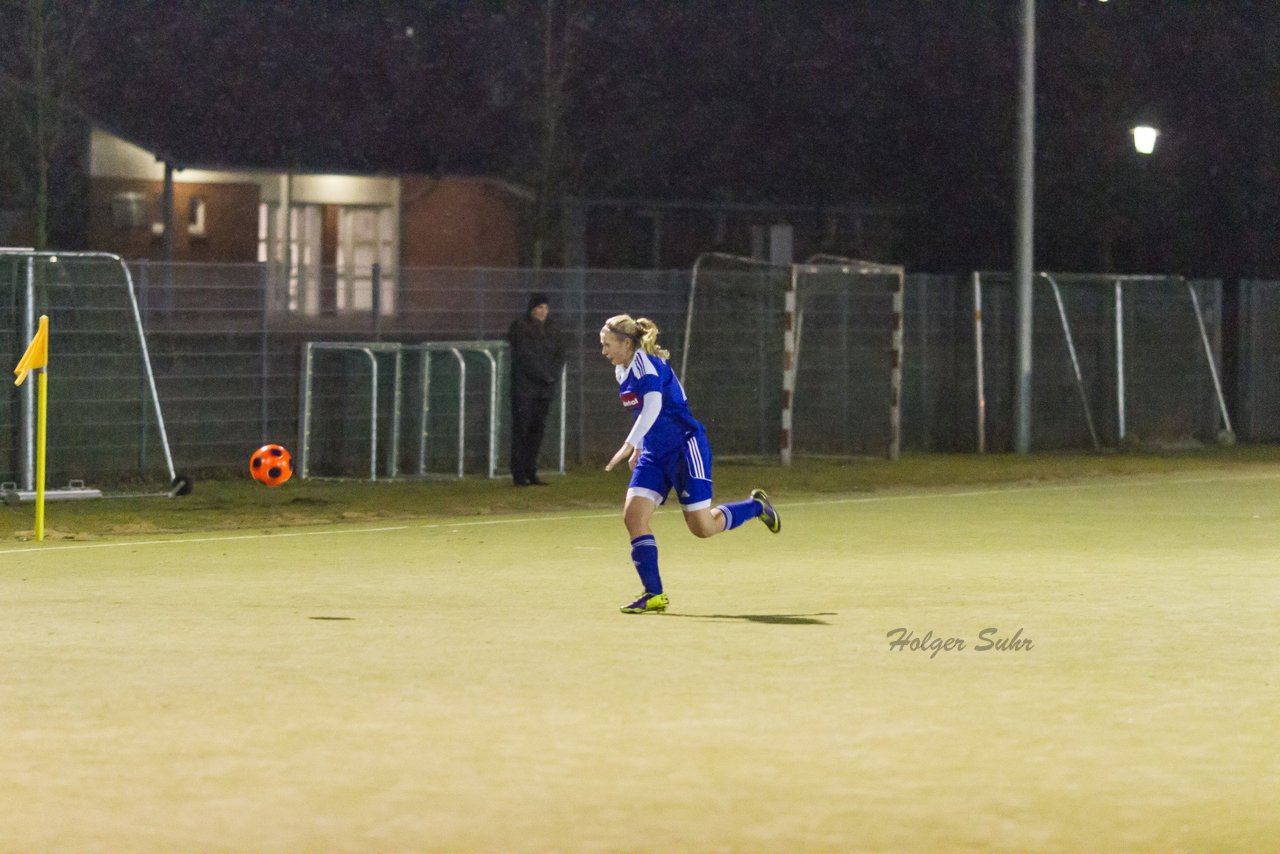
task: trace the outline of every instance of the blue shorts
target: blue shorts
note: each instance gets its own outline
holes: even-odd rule
[[[655,454],[646,449],[642,451],[631,478],[627,494],[649,498],[659,505],[664,504],[671,489],[675,489],[679,502],[686,512],[711,507],[712,483],[711,475],[712,453],[704,431],[685,439],[683,444],[660,454]]]

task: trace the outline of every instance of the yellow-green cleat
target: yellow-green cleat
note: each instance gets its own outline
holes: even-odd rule
[[[620,608],[621,612],[631,614],[660,613],[666,610],[669,604],[669,599],[665,593],[651,593],[645,592],[637,600]]]
[[[779,533],[781,528],[781,518],[770,502],[766,492],[757,488],[750,493],[750,498],[760,504],[762,509],[759,518],[772,533]]]

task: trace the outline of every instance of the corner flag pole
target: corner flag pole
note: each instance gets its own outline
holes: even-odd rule
[[[46,467],[47,387],[49,323],[47,315],[41,315],[38,330],[14,371],[16,387],[22,385],[31,371],[39,371],[36,449],[36,479],[35,538],[38,542],[44,540],[44,514]]]

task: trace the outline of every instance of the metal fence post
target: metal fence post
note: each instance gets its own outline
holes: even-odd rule
[[[257,266],[261,303],[260,358],[260,439],[265,445],[269,440],[269,408],[268,391],[270,383],[269,333],[270,291],[267,265],[264,263]]]
[[[972,275],[972,290],[975,368],[976,408],[977,452],[981,454],[986,452],[986,407],[984,361],[983,311],[981,273],[975,271]]]
[[[370,481],[376,481],[378,434],[377,412],[378,406],[378,365],[376,356],[370,348],[361,348],[368,357],[371,365],[371,404],[370,427]]]
[[[300,463],[299,470],[300,478],[305,480],[308,476],[311,429],[312,389],[312,375],[314,360],[312,342],[305,342],[303,348],[300,399],[299,433],[298,446],[300,450]]]
[[[394,369],[390,458],[388,464],[388,474],[392,479],[398,476],[398,470],[400,447],[400,432],[402,401],[403,360],[403,350],[397,345],[394,351]]]
[[[562,365],[560,380],[560,414],[559,437],[559,466],[558,470],[561,475],[565,474],[566,440],[566,415],[567,393],[567,364]]]
[[[139,377],[139,450],[137,460],[138,474],[145,474],[146,447],[147,441],[147,420],[146,416],[147,402],[147,388],[145,375]],[[138,298],[142,329],[145,334],[146,322],[150,304],[149,287],[149,265],[146,259],[139,262]]]
[[[28,491],[33,491],[35,487],[35,382],[23,384],[21,469],[23,487]],[[25,348],[35,335],[35,257],[30,255],[27,259],[26,274],[26,303],[24,315],[24,336],[18,347]]]
[[[418,475],[423,475],[427,474],[427,463],[426,452],[429,429],[428,421],[429,415],[430,373],[430,350],[422,349],[421,354],[420,370],[421,374],[421,405],[419,419]]]
[[[581,463],[583,459],[583,438],[586,434],[585,378],[586,371],[585,349],[579,346],[578,350],[577,379],[577,408],[578,424],[577,428],[578,446],[577,462]],[[586,278],[584,274],[576,276],[577,286],[576,291],[578,321],[577,325],[578,341],[587,341],[586,294]]]
[[[920,437],[923,450],[929,451],[933,450],[933,422],[930,396],[929,357],[929,328],[928,291],[925,277],[915,277],[918,305],[917,325],[919,330],[917,349],[919,353],[919,381],[918,394],[921,429]]]
[[[467,375],[464,355],[456,348],[449,348],[459,366],[460,377],[459,384],[458,447],[458,475],[459,480],[465,476],[465,422],[466,400],[466,379]]]
[[[1116,278],[1114,285],[1114,328],[1116,371],[1116,394],[1118,441],[1123,442],[1126,436],[1125,391],[1124,315],[1123,296],[1123,282]]]
[[[375,342],[379,342],[381,338],[381,263],[374,262],[371,268],[371,324]]]
[[[489,350],[484,350],[483,355],[488,359],[490,370],[488,441],[488,459],[487,476],[491,479],[496,477],[498,429],[498,362]]]

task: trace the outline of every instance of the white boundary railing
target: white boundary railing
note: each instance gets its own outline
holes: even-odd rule
[[[319,351],[341,351],[363,353],[369,358],[370,396],[369,429],[370,442],[369,481],[379,480],[378,453],[378,399],[380,370],[377,355],[387,353],[394,355],[392,402],[391,449],[384,479],[400,478],[399,461],[401,441],[403,362],[405,354],[417,353],[420,359],[421,403],[418,414],[417,477],[427,477],[427,446],[429,434],[431,360],[432,354],[450,354],[457,361],[459,376],[458,399],[457,479],[465,476],[466,446],[466,402],[468,377],[465,353],[480,353],[487,360],[489,411],[487,430],[487,477],[496,478],[499,454],[498,443],[501,427],[498,384],[510,347],[506,341],[453,341],[410,344],[393,342],[310,342],[304,344],[299,427],[299,476],[304,479],[310,475],[315,354]],[[565,472],[567,370],[562,367],[561,378],[559,441],[559,474]]]

